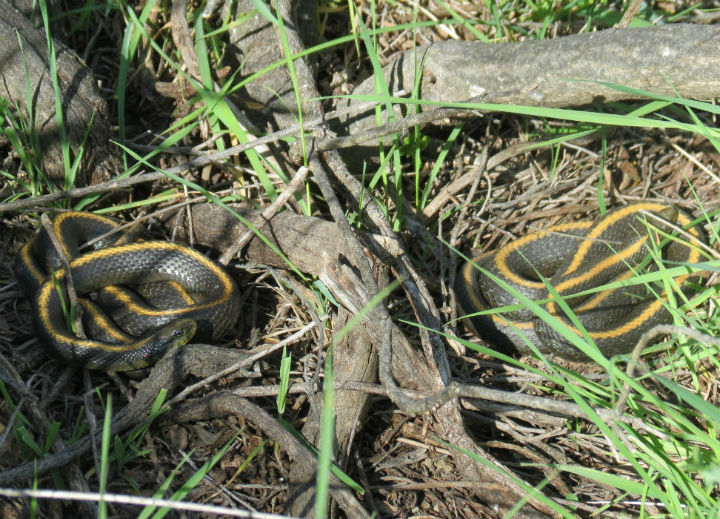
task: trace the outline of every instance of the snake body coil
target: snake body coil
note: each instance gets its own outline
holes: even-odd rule
[[[630,351],[644,331],[655,325],[671,322],[673,317],[667,309],[667,295],[662,282],[627,283],[637,273],[657,270],[649,252],[654,249],[673,265],[697,263],[701,258],[698,248],[689,246],[682,240],[668,238],[665,244],[651,245],[651,235],[659,234],[659,242],[672,233],[672,226],[688,228],[693,220],[690,216],[663,204],[647,202],[633,204],[610,212],[596,222],[579,222],[557,225],[521,238],[497,251],[479,256],[463,266],[456,280],[455,289],[461,310],[468,314],[474,329],[482,337],[503,348],[526,354],[532,351],[531,344],[544,354],[553,354],[571,360],[587,360],[587,356],[573,344],[559,329],[589,340],[606,356]],[[546,302],[543,308],[547,313],[543,318],[525,304],[522,299]],[[675,287],[681,287],[693,274],[689,272],[675,278]],[[702,232],[697,226],[687,230],[694,240],[703,240]],[[503,313],[476,313],[512,305],[514,310]],[[613,282],[614,289],[591,290]],[[549,291],[544,279],[553,289]]]
[[[78,337],[67,317],[67,273],[46,231],[42,231],[22,248],[16,260],[16,275],[26,297],[33,305],[34,320],[40,337],[69,363],[92,369],[129,370],[149,366],[170,349],[187,342],[194,336],[200,339],[218,338],[237,321],[240,307],[238,290],[234,282],[221,267],[193,249],[169,242],[147,241],[125,244],[126,238],[103,238],[98,241],[94,250],[81,254],[80,245],[114,230],[118,226],[113,220],[88,213],[71,212],[58,215],[53,222],[53,230],[69,262],[69,273],[83,313],[83,326],[88,338]]]

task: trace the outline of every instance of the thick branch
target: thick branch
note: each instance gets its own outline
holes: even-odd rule
[[[518,43],[500,44],[447,40],[408,51],[401,58],[385,67],[384,72],[390,93],[413,90],[416,71],[422,71],[421,98],[434,101],[460,101],[472,99],[478,102],[553,107],[577,106],[600,102],[640,99],[641,95],[613,89],[597,82],[610,82],[662,95],[675,96],[675,89],[684,98],[707,99],[720,95],[720,27],[685,24],[670,24],[658,27],[608,30],[574,35],[548,40],[530,40]],[[351,135],[376,126],[374,109],[369,109],[345,119],[336,132],[340,135]],[[375,94],[375,78],[370,78],[355,89],[354,94]],[[365,102],[351,99],[340,103],[339,110]],[[403,115],[398,107],[396,117]]]
[[[42,150],[34,150],[39,153],[46,174],[56,180],[61,180],[65,175],[61,145],[61,137],[56,114],[55,95],[50,76],[48,46],[44,33],[32,25],[23,15],[4,0],[0,0],[0,9],[3,14],[0,21],[0,95],[21,109],[23,118],[33,113],[33,123],[39,135]],[[83,146],[83,160],[78,183],[83,184],[90,180],[95,182],[105,180],[118,173],[121,169],[118,148],[110,143],[111,130],[106,103],[100,96],[92,74],[73,51],[55,41],[56,63],[61,92],[64,121],[72,153],[75,157]],[[32,107],[28,107],[26,87],[29,83]]]

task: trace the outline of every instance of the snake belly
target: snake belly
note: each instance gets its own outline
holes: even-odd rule
[[[562,224],[529,234],[496,251],[478,256],[463,265],[456,280],[455,289],[459,305],[477,334],[502,350],[529,354],[535,348],[544,354],[556,355],[569,360],[589,360],[586,355],[549,323],[553,321],[580,338],[590,339],[604,356],[630,352],[643,333],[654,325],[672,322],[672,315],[667,308],[667,295],[661,282],[633,284],[585,294],[594,287],[630,280],[637,272],[647,273],[658,269],[649,252],[653,247],[669,265],[698,263],[701,259],[699,248],[688,246],[686,239],[662,239],[673,232],[673,226],[686,229],[693,240],[704,241],[704,234],[698,226],[691,227],[692,218],[686,213],[661,203],[643,202],[633,204],[611,211],[595,222],[587,221]],[[514,295],[513,290],[532,301],[541,301],[550,318],[542,319]],[[675,287],[682,287],[688,279],[700,279],[699,273],[687,273],[674,278]],[[513,305],[512,310],[501,313],[476,313]],[[650,241],[656,234],[663,243],[653,246]],[[544,278],[554,288],[555,294],[548,291]]]
[[[85,368],[119,371],[138,369],[152,364],[170,349],[186,343],[191,339],[217,339],[237,321],[240,309],[239,292],[234,282],[221,267],[193,249],[170,242],[142,241],[128,243],[128,234],[105,235],[117,230],[118,223],[109,218],[82,212],[66,212],[53,219],[52,229],[69,263],[69,271],[65,268],[45,229],[25,244],[16,258],[15,269],[18,282],[26,298],[31,302],[36,329],[40,338],[68,363]],[[68,318],[67,278],[69,274],[77,295],[85,337],[73,332],[74,321]],[[98,240],[91,251],[81,253],[80,246],[88,240]]]

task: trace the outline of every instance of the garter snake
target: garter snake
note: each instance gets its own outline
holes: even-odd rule
[[[54,218],[52,228],[69,263],[72,284],[78,296],[87,338],[76,335],[68,324],[64,302],[68,300],[66,281],[68,275],[47,231],[43,229],[23,246],[16,259],[15,270],[20,287],[31,305],[38,336],[62,358],[70,363],[87,368],[119,371],[137,369],[150,365],[171,348],[184,344],[194,337],[201,339],[218,338],[237,321],[240,307],[239,293],[235,283],[221,267],[193,249],[174,243],[158,241],[140,241],[127,243],[127,235],[103,236],[116,230],[118,224],[113,219],[82,212],[66,212]],[[97,239],[90,252],[80,251],[81,244]]]
[[[584,221],[557,225],[527,235],[496,251],[478,256],[461,267],[455,285],[459,307],[468,317],[477,334],[505,350],[514,350],[524,354],[532,352],[527,342],[534,344],[539,351],[572,360],[587,360],[586,356],[551,325],[550,320],[555,319],[572,334],[591,340],[605,356],[629,352],[643,333],[654,325],[672,322],[672,315],[668,310],[666,289],[661,282],[630,284],[618,287],[637,273],[658,270],[651,258],[651,238],[659,236],[658,242],[672,233],[672,226],[684,228],[693,239],[702,240],[704,236],[698,226],[689,229],[692,219],[689,215],[663,204],[642,201],[610,212],[596,222]],[[686,239],[668,238],[654,247],[670,265],[697,263],[701,257],[698,248],[688,246]],[[542,319],[511,293],[513,289],[532,301],[542,301],[550,319]],[[700,276],[688,273],[673,278],[675,285],[680,288],[687,279]],[[503,313],[476,313],[512,305],[514,310]],[[594,287],[601,287],[612,282],[615,288],[586,293]],[[543,277],[555,290],[549,291]]]

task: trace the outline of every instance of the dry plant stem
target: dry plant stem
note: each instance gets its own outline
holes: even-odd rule
[[[0,435],[0,457],[4,457],[14,442],[14,426],[16,421],[22,410],[25,403],[25,399],[21,399],[17,404],[15,409],[6,423],[4,431]]]
[[[485,179],[487,184],[487,191],[482,205],[477,215],[482,215],[490,201],[492,190],[492,183],[486,169],[488,161],[488,150],[486,146],[482,153],[479,165],[472,168],[471,172],[467,175],[473,178],[470,189],[461,208],[460,212],[451,232],[450,239],[450,246],[457,249],[458,239],[461,231],[465,226],[465,218],[470,201],[474,200],[480,181],[481,177]],[[451,319],[457,318],[457,306],[454,290],[447,288],[455,286],[457,271],[456,264],[459,258],[453,251],[447,251],[442,258],[441,266],[445,264],[445,260],[449,255],[449,268],[444,268],[440,271],[448,281],[443,287],[443,294],[449,293],[449,300],[452,311]],[[450,340],[450,346],[459,352],[464,353],[465,348],[456,341]],[[438,238],[441,239],[442,217],[438,221]],[[457,328],[453,325],[446,325],[445,329],[455,332]]]
[[[366,223],[379,230],[381,235],[391,239],[395,242],[397,238],[385,216],[372,199],[365,193],[366,189],[359,180],[352,175],[338,153],[332,152],[326,152],[323,157],[329,168],[334,174],[342,188],[347,191],[347,195],[356,206],[358,211],[368,219]],[[406,207],[402,217],[410,232],[426,240],[437,257],[441,254],[440,247],[434,235],[427,230],[425,225],[417,215],[408,212]],[[384,252],[376,247],[372,247],[377,254],[384,258]],[[397,254],[392,250],[394,256],[400,257],[404,256],[404,250]],[[433,248],[433,244],[438,246]]]
[[[309,160],[314,176],[329,207],[334,220],[361,276],[361,280],[367,288],[367,294],[372,295],[380,293],[367,260],[349,225],[323,166],[315,153],[311,152]],[[395,383],[392,374],[392,356],[391,352],[392,326],[390,317],[382,304],[378,304],[371,312],[378,320],[384,338],[380,350],[380,369],[379,374],[381,382],[386,388],[388,395],[398,407],[411,414],[418,414],[432,409],[432,405],[424,407],[421,402],[406,398]]]
[[[313,171],[313,175],[317,182],[329,208],[332,216],[338,228],[346,246],[352,257],[355,267],[359,270],[362,281],[368,286],[370,294],[377,294],[379,290],[377,286],[369,263],[348,223],[341,205],[332,187],[324,166],[320,161],[316,153],[311,150],[309,158],[309,163]]]
[[[190,401],[163,416],[163,423],[184,423],[189,421],[208,420],[222,416],[232,415],[243,416],[260,428],[283,448],[291,458],[305,468],[305,472],[310,475],[317,474],[317,461],[314,455],[277,421],[261,408],[247,400],[230,392],[224,391],[215,394],[208,398],[201,398]],[[369,518],[368,514],[359,503],[350,490],[332,474],[331,477],[331,494],[344,511],[348,517]]]
[[[420,323],[428,328],[438,330],[442,328],[439,313],[427,288],[405,253],[389,255],[375,244],[371,242],[376,253],[381,257],[387,257],[394,260],[393,265],[397,272],[397,277],[403,280],[403,287],[406,291]],[[384,215],[375,204],[371,197],[362,196],[364,188],[358,179],[352,176],[338,155],[334,153],[327,153],[325,156],[330,167],[344,187],[358,203],[364,197],[365,203],[360,210],[378,230],[380,234],[390,238],[396,236]],[[438,357],[441,366],[447,366],[447,358],[443,359],[444,351],[441,340],[435,335],[430,335],[424,328],[420,331],[426,356],[433,368],[437,370]],[[450,381],[449,368],[441,374],[435,373],[438,378],[435,382],[436,388],[441,387],[440,380]],[[381,328],[381,338],[385,333],[384,328]]]
[[[208,164],[229,158],[243,151],[254,148],[260,144],[260,138],[252,142],[204,155],[170,168],[156,172],[139,174],[131,177],[104,182],[90,186],[61,191],[37,197],[0,204],[0,213],[46,205],[61,200],[76,198],[99,193],[127,188],[142,183],[158,181],[167,178],[167,174],[179,174],[189,170],[202,167]],[[268,136],[264,142],[277,140],[275,136]]]
[[[715,183],[720,184],[720,177],[716,174],[709,168],[701,162],[699,161],[697,157],[687,151],[683,148],[679,146],[669,138],[665,138],[664,141],[668,143],[671,146],[679,153],[685,157],[704,173],[714,180]]]
[[[85,405],[85,410],[89,426],[89,436],[93,438],[98,438],[102,435],[97,434],[99,430],[95,414],[96,408],[94,404],[94,398],[95,396],[89,370],[83,370],[83,382],[84,388],[83,401]],[[96,442],[91,442],[94,465],[99,474],[101,465],[100,459],[101,457],[98,451],[98,446]]]
[[[438,108],[433,110],[413,114],[402,119],[373,128],[356,132],[351,135],[319,139],[316,146],[317,151],[325,151],[351,148],[367,142],[374,141],[386,136],[397,133],[401,141],[408,135],[410,129],[416,126],[422,127],[434,122],[445,119],[456,120],[475,118],[483,115],[481,111],[461,108]],[[463,101],[467,103],[478,102],[485,102],[481,96]]]
[[[86,411],[90,425],[90,435],[97,438],[99,437],[96,419],[94,413],[93,397],[95,393],[86,389],[83,399],[86,405]],[[73,475],[73,479],[79,482],[77,487],[79,490],[89,492],[90,490],[87,479],[81,471],[77,463],[72,462],[69,466],[69,473]],[[99,453],[97,451],[97,444],[93,441],[93,459],[97,474],[101,474],[101,465]],[[97,514],[97,504],[88,502],[81,505],[86,509],[86,512]],[[91,387],[89,383],[90,378],[88,370],[85,370],[83,374],[86,388]],[[66,444],[62,444],[63,448],[67,448]]]
[[[182,209],[182,213],[186,215],[186,221],[188,222],[188,226],[190,233],[190,237],[194,236],[194,231],[192,223],[191,206],[189,205]],[[196,247],[194,242],[192,239],[188,242],[191,247]],[[183,186],[183,191],[187,197],[187,186]],[[175,233],[173,233],[172,238],[174,241],[175,237]]]
[[[255,386],[241,387],[232,389],[232,393],[238,396],[246,398],[271,397],[277,397],[281,390],[281,385],[262,385],[260,386]],[[304,383],[294,383],[289,386],[286,393],[292,395],[312,393],[312,388],[308,388],[308,384]],[[343,389],[348,389],[347,386],[343,386]]]
[[[15,211],[40,206],[44,206],[57,201],[105,192],[106,191],[122,189],[128,187],[141,183],[157,181],[166,177],[163,173],[159,172],[142,174],[132,177],[105,182],[85,187],[72,189],[65,191],[59,191],[46,195],[0,204],[0,212]],[[201,164],[196,163],[191,167],[197,167]],[[194,161],[190,161],[184,164],[189,164]]]
[[[186,16],[188,0],[176,0],[172,2],[171,19],[171,28],[172,38],[181,55],[190,75],[195,79],[200,79],[199,65],[190,30],[187,23]]]
[[[188,395],[197,390],[207,386],[212,382],[228,375],[265,357],[275,351],[295,342],[303,336],[317,324],[313,321],[302,328],[285,339],[274,344],[268,344],[255,349],[250,356],[239,361],[193,385],[185,387],[180,393],[168,401],[167,405],[170,406],[185,399]]]
[[[66,273],[65,279],[67,292],[69,300],[68,310],[75,308],[75,331],[78,336],[82,338],[87,338],[82,323],[82,311],[78,301],[77,294],[75,290],[70,267],[70,262],[53,228],[52,223],[47,215],[43,213],[40,218],[40,222],[49,238],[61,262]]]
[[[644,0],[632,0],[630,4],[623,15],[620,21],[616,24],[615,28],[627,28],[637,12],[640,8]]]
[[[452,197],[466,188],[467,186],[472,184],[475,178],[475,168],[462,175],[441,189],[439,193],[429,202],[423,210],[423,215],[427,218],[433,218],[446,204]],[[489,158],[484,168],[485,172],[491,171],[496,167],[512,157],[528,152],[530,149],[541,148],[537,143],[522,143],[505,149]],[[466,199],[470,200],[469,195]]]
[[[480,164],[471,170],[471,175],[473,179],[465,202],[462,206],[456,223],[452,231],[450,239],[450,245],[456,248],[461,228],[463,226],[468,207],[470,201],[474,200],[481,178],[485,175],[488,182],[488,191],[481,209],[478,214],[483,214],[485,208],[490,198],[491,192],[491,184],[486,175],[486,168],[488,160],[488,150],[485,146],[480,159]]]
[[[447,389],[446,393],[451,398],[461,397],[474,398],[534,409],[551,413],[555,413],[565,416],[585,419],[589,418],[583,409],[575,403],[533,396],[515,392],[511,392],[464,384],[453,383]],[[614,409],[592,408],[594,412],[604,420],[615,419],[631,425],[635,428],[644,430],[651,434],[666,437],[660,431],[646,424],[639,418],[627,416],[618,416]]]
[[[89,492],[79,492],[63,490],[41,490],[0,488],[0,496],[11,498],[42,499],[55,500],[117,503],[125,508],[129,505],[158,508],[166,508],[183,512],[197,512],[205,516],[222,517],[237,517],[245,519],[282,519],[282,517],[276,514],[242,510],[202,503],[187,502],[168,499],[158,499],[147,497],[122,494]],[[177,514],[181,517],[187,517],[188,515]]]
[[[388,395],[399,408],[412,415],[418,414],[432,410],[443,396],[435,395],[424,400],[414,400],[406,397],[396,384],[392,375],[392,323],[389,315],[383,305],[378,305],[373,311],[379,324],[383,339],[379,354],[380,358],[379,374],[381,382],[387,389]],[[378,289],[366,258],[346,219],[341,206],[331,186],[323,165],[313,153],[310,158],[310,163],[319,186],[328,204],[331,213],[355,262],[369,295],[380,293]],[[429,358],[434,358],[435,354],[431,354]],[[441,402],[448,402],[448,398]]]
[[[265,221],[271,219],[282,207],[302,186],[309,172],[308,168],[303,166],[299,168],[297,172],[291,181],[274,201],[266,208],[262,212],[262,217]],[[224,252],[217,261],[226,266],[231,260],[256,233],[249,229],[245,234]],[[262,233],[264,226],[258,228],[257,231]]]

